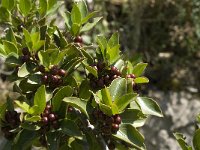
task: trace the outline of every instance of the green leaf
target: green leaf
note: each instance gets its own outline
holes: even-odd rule
[[[9,11],[7,11],[9,10],[1,6],[0,7],[0,22],[9,22],[11,19],[11,15]]]
[[[27,16],[29,14],[32,7],[32,3],[31,0],[19,0],[19,8],[21,12],[24,16]]]
[[[193,139],[193,145],[195,150],[200,150],[200,140],[199,142],[200,138],[200,129],[197,129],[195,132]]]
[[[98,12],[99,11],[95,11],[93,12],[92,12],[86,16],[86,17],[82,19],[81,24],[85,24],[88,20],[95,16]]]
[[[84,18],[85,18],[88,13],[88,10],[87,5],[85,1],[86,0],[82,0],[78,2],[77,5],[80,11],[81,15],[82,20]]]
[[[130,103],[136,99],[137,95],[136,93],[128,93],[130,94],[123,95],[123,96],[119,98],[114,101],[114,105],[115,103],[118,108],[121,113]]]
[[[45,86],[43,85],[39,87],[36,92],[34,98],[34,105],[35,105],[39,107],[39,109],[37,113],[37,114],[41,114],[44,110],[46,106],[46,93]]]
[[[7,97],[6,106],[7,104],[7,110],[12,111],[14,110],[13,100],[9,97]]]
[[[22,124],[21,122],[21,127],[24,129],[29,130],[33,132],[34,131],[36,131],[40,129],[40,127],[31,122],[23,122]]]
[[[106,58],[106,51],[107,41],[105,37],[103,36],[97,36],[97,39],[96,40],[100,48],[102,54],[104,58],[105,60]]]
[[[149,82],[149,79],[145,77],[138,77],[134,79],[134,81],[136,84],[147,83]]]
[[[46,0],[39,0],[39,11],[40,15],[45,15],[47,11],[48,7],[48,1]]]
[[[143,150],[144,148],[144,138],[136,128],[129,124],[122,124],[121,123],[120,128],[116,135],[113,135],[115,138],[125,142],[129,144],[134,148],[138,150]]]
[[[35,105],[31,107],[30,108],[28,111],[29,114],[33,115],[37,115],[43,113],[41,112],[40,111],[40,107],[37,105]]]
[[[16,100],[15,102],[20,108],[26,112],[30,112],[29,111],[30,106],[25,102],[18,101]]]
[[[31,35],[28,31],[28,29],[27,31],[24,27],[23,29],[23,33],[25,37],[25,39],[27,43],[31,42]]]
[[[56,4],[57,2],[57,0],[48,0],[48,10],[52,9]]]
[[[76,23],[76,24],[80,24],[81,22],[81,13],[78,6],[76,5],[78,4],[74,4],[71,12],[71,19],[73,24]]]
[[[75,123],[76,122],[69,120],[65,119],[61,122],[61,126],[60,126],[62,130],[60,131],[63,132],[65,134],[66,134],[71,137],[81,137],[82,136],[81,132],[79,128]]]
[[[124,65],[124,61],[121,59],[120,59],[113,65],[120,70],[122,69]]]
[[[7,56],[6,52],[5,52],[2,44],[0,44],[0,56],[4,57]]]
[[[102,100],[103,104],[104,104],[111,107],[112,105],[112,99],[109,91],[107,87],[105,87],[105,88],[101,90]]]
[[[161,110],[159,106],[153,99],[145,97],[137,97],[136,101],[137,103],[140,107],[143,113],[149,115],[154,115],[159,117],[163,117],[162,111]]]
[[[1,2],[2,6],[8,9],[8,10],[12,10],[14,8],[15,2],[14,0],[2,0]]]
[[[139,77],[141,74],[142,76],[142,74],[146,68],[148,64],[146,63],[139,63],[133,67],[132,74],[133,74],[137,77]]]
[[[142,127],[145,123],[147,119],[148,118],[144,116],[140,110],[134,109],[127,109],[122,113],[120,115],[122,119],[122,123],[125,124],[132,124],[134,127],[139,128],[137,127]]]
[[[8,54],[13,53],[18,54],[18,49],[15,44],[11,43],[13,42],[5,41],[4,39],[3,43],[4,47],[4,51]]]
[[[107,56],[106,56],[109,60],[111,64],[117,61],[120,57],[120,48],[119,50],[120,46],[119,44],[111,48],[109,47],[107,47]]]
[[[118,78],[114,80],[113,81],[110,86],[109,88],[110,94],[112,98],[113,102],[114,101],[127,93],[127,90],[126,79],[122,78]]]
[[[66,86],[64,87],[63,87],[60,89],[59,90],[55,95],[52,100],[53,109],[54,111],[58,111],[64,98],[67,97],[72,96],[73,92],[73,90],[70,86]]]
[[[66,97],[68,98],[64,98],[63,101],[69,104],[69,105],[78,109],[82,112],[88,116],[86,108],[87,102],[87,101],[79,99],[81,98],[73,97]]]
[[[89,99],[91,95],[89,81],[87,80],[83,80],[81,83],[80,87],[79,88],[79,97],[83,99]]]
[[[66,13],[61,12],[61,14],[64,19],[66,26],[68,30],[71,30],[72,23],[71,18],[71,13],[70,12],[66,12]]]
[[[77,36],[79,33],[80,29],[80,25],[76,23],[73,23],[71,29],[71,34],[72,32],[73,36]]]
[[[95,68],[88,65],[84,63],[83,64],[88,72],[95,76],[96,77],[98,77],[98,73],[96,69]]]
[[[18,73],[18,77],[25,77],[31,73],[28,71],[28,68],[25,62],[19,69]]]
[[[36,122],[41,120],[41,117],[39,116],[34,116],[28,117],[26,114],[25,119],[27,121],[32,122]]]
[[[113,115],[112,108],[111,107],[100,102],[99,105],[100,110],[106,114],[106,115],[111,116]]]
[[[97,17],[95,18],[94,18],[92,23],[89,22],[84,25],[81,29],[80,32],[85,32],[90,30],[103,18],[101,17]]]
[[[111,48],[115,47],[115,46],[119,45],[119,33],[117,32],[115,32],[111,37],[108,42],[108,46]]]
[[[10,29],[8,30],[6,36],[6,40],[11,42],[15,45],[17,45],[17,42],[12,28],[8,28]]]
[[[182,150],[192,150],[192,147],[188,145],[185,141],[185,138],[182,134],[178,133],[174,133],[174,135],[180,146],[181,146]]]
[[[33,142],[37,137],[37,133],[32,131],[27,130],[23,129],[25,130],[21,130],[17,135],[15,139],[13,144],[14,150],[26,150],[30,148],[30,147],[33,143]]]
[[[4,118],[5,110],[6,112],[7,104],[5,102],[4,104],[0,106],[0,119]]]

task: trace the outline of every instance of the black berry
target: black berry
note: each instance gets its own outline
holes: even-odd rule
[[[47,125],[49,120],[48,121],[48,117],[43,117],[42,119],[42,123],[45,125]]]
[[[50,70],[50,71],[52,75],[57,75],[59,71],[58,66],[54,65],[56,66],[53,66]]]
[[[29,55],[25,55],[21,57],[22,62],[28,62],[30,60],[30,56]]]
[[[42,65],[41,64],[38,68],[38,69],[41,73],[45,73],[45,67]]]
[[[30,57],[30,53],[28,47],[26,47],[22,49],[23,56],[24,55],[29,55]]]
[[[58,75],[63,77],[66,76],[66,71],[62,69],[61,68],[58,72]]]
[[[45,84],[49,83],[48,82],[48,75],[43,75],[42,78],[42,82]]]
[[[117,124],[121,124],[121,117],[119,115],[115,115],[114,118],[114,122]]]
[[[119,129],[119,125],[117,124],[112,124],[112,130],[111,128],[112,132],[112,133],[116,133]]]
[[[52,112],[51,115],[50,113],[48,117],[51,122],[56,120],[56,118],[54,114]]]

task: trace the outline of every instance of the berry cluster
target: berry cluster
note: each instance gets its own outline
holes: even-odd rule
[[[95,65],[93,65],[93,69],[94,67],[97,71],[98,73],[98,77],[97,79],[94,75],[90,74],[89,73],[88,77],[90,80],[90,84],[92,88],[97,90],[103,88],[105,86],[109,86],[113,80],[121,76],[121,72],[114,66],[112,66],[109,68],[106,67],[104,63],[99,63]]]
[[[47,104],[45,109],[43,113],[41,115],[42,118],[41,121],[43,125],[42,129],[46,130],[45,131],[50,128],[51,125],[54,129],[58,129],[59,127],[58,118],[57,113],[56,115],[53,111],[52,113],[52,106],[48,104]]]
[[[22,52],[23,56],[21,56],[21,60],[24,64],[24,62],[28,62],[32,60],[32,61],[36,62],[34,61],[39,60],[37,52],[35,55],[31,55],[30,51],[29,51],[28,47],[24,47],[22,50]]]
[[[103,135],[107,135],[116,134],[119,129],[119,125],[121,124],[121,118],[119,114],[113,115],[114,116],[109,116],[105,114],[100,110],[99,109],[95,109],[93,113],[94,119],[96,121],[95,124],[96,124],[98,129],[99,129],[99,133],[101,133]]]
[[[132,85],[133,91],[138,91],[138,87],[134,81],[133,79],[132,81]],[[133,74],[129,74],[125,77],[128,78],[135,79],[137,77]]]
[[[46,72],[45,69],[45,67],[43,66],[39,66],[39,68],[38,68],[41,73],[43,74],[42,77],[42,83],[44,83],[46,85],[50,85],[48,86],[54,88],[59,86],[63,84],[63,80],[62,78],[66,76],[66,71],[62,69],[59,69],[58,66],[55,65],[51,67],[50,71]]]
[[[1,127],[1,129],[4,134],[5,138],[9,139],[9,140],[13,138],[13,137],[17,134],[10,131],[16,128],[20,125],[21,121],[20,120],[20,113],[18,113],[15,111],[6,111],[5,114],[5,120],[2,120],[3,127]]]

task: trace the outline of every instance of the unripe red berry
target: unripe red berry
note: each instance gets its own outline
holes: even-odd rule
[[[83,43],[83,40],[81,36],[77,36],[74,40],[75,43]]]

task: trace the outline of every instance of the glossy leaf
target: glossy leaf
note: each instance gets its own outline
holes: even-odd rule
[[[138,76],[142,75],[148,64],[146,63],[139,63],[133,67],[132,73],[137,77],[140,77]]]
[[[117,45],[116,45],[113,47],[112,48],[108,47],[107,48],[107,57],[109,60],[109,61],[111,64],[117,61],[120,57],[120,48],[119,50],[120,46],[119,44]]]
[[[80,29],[80,25],[76,23],[73,23],[71,29],[71,34],[72,32],[73,36],[77,36],[79,33]]]
[[[161,110],[159,106],[153,99],[145,97],[137,97],[136,101],[139,105],[143,113],[149,115],[154,115],[159,117],[163,117],[162,111]]]
[[[136,99],[137,95],[136,93],[128,93],[130,94],[126,94],[119,98],[114,101],[114,105],[115,103],[118,108],[120,112],[124,110],[130,103]]]
[[[112,98],[109,91],[107,87],[105,87],[105,88],[101,90],[102,99],[101,102],[106,105],[111,107],[112,105]]]
[[[94,18],[92,23],[89,22],[84,25],[81,29],[80,32],[85,32],[90,30],[103,18],[101,17],[97,17],[95,18]]]
[[[72,23],[80,24],[81,22],[81,13],[78,6],[76,4],[74,5],[73,6],[71,13],[71,17]]]
[[[70,86],[66,86],[64,87],[63,87],[60,89],[59,90],[55,95],[52,100],[53,109],[54,111],[58,111],[64,98],[67,97],[72,96],[73,92],[73,90]]]
[[[94,11],[90,13],[89,13],[86,17],[82,19],[81,24],[85,24],[88,20],[95,16],[98,12],[99,11]]]
[[[38,106],[39,108],[38,112],[36,113],[38,114],[42,113],[46,106],[46,92],[45,87],[43,84],[42,86],[38,88],[35,94],[34,99],[34,105]]]
[[[69,105],[78,109],[82,112],[88,116],[86,109],[87,101],[83,100],[79,99],[81,98],[73,97],[66,97],[68,98],[64,98],[63,101],[69,104]]]
[[[185,138],[182,134],[178,133],[174,133],[174,135],[179,144],[182,149],[183,150],[192,150],[192,147],[188,145],[185,141]]]
[[[148,118],[144,116],[140,110],[134,109],[127,109],[122,113],[120,115],[122,119],[122,123],[127,124],[132,124],[135,128],[140,127],[142,127],[145,123],[147,119]]]
[[[82,134],[80,130],[79,129],[79,128],[75,123],[74,121],[65,119],[61,122],[61,130],[62,128],[61,132],[67,134],[69,136],[77,137],[81,137]]]
[[[25,77],[31,73],[28,71],[28,67],[25,62],[19,69],[18,73],[18,77]]]
[[[6,40],[11,42],[15,45],[17,45],[17,42],[12,28],[8,28],[10,29],[8,30],[6,36]]]
[[[119,33],[117,32],[115,32],[111,37],[108,42],[108,46],[111,48],[115,47],[115,46],[119,45]]]
[[[98,77],[98,73],[96,69],[95,68],[83,63],[87,71],[96,77]]]
[[[2,6],[8,9],[8,10],[12,10],[13,9],[15,4],[15,0],[1,0],[1,2]]]
[[[7,11],[9,10],[1,6],[0,7],[0,22],[9,22],[11,19],[11,15],[9,11]]]
[[[97,39],[96,40],[100,48],[102,54],[105,60],[106,57],[106,51],[107,41],[105,37],[103,36],[97,36]]]
[[[3,119],[4,118],[5,110],[6,112],[7,105],[5,102],[4,104],[0,106],[0,119]]]
[[[80,11],[81,15],[81,20],[87,16],[88,12],[87,4],[86,4],[85,0],[80,0],[77,4],[78,7]]]
[[[113,81],[111,84],[109,88],[110,94],[112,98],[113,101],[115,101],[115,100],[120,98],[122,96],[127,93],[126,79],[122,78],[118,78],[114,80]]]
[[[109,116],[112,116],[113,115],[112,108],[109,106],[102,103],[99,103],[99,106],[100,110]]]
[[[39,116],[30,116],[32,117],[25,116],[25,120],[31,122],[36,122],[41,120],[41,117]]]
[[[79,88],[79,97],[83,99],[89,99],[91,95],[89,81],[87,80],[83,80],[81,83],[80,87]]]
[[[4,51],[8,54],[13,53],[18,54],[18,48],[15,46],[17,45],[15,45],[11,42],[7,41],[3,41],[4,49]]]
[[[40,15],[45,15],[47,11],[48,7],[48,0],[39,0],[39,11]],[[50,0],[50,1],[51,1],[52,0]]]
[[[149,82],[149,79],[145,77],[138,77],[134,79],[134,81],[136,84],[147,83]]]
[[[193,141],[193,145],[195,150],[200,150],[200,129],[197,129],[194,134]]]
[[[116,135],[113,135],[115,138],[125,142],[126,143],[130,144],[132,147],[138,150],[143,150],[144,148],[144,138],[136,128],[129,124],[122,124],[121,123],[120,128]]]
[[[19,8],[21,12],[24,16],[27,16],[29,14],[32,7],[32,3],[31,0],[19,0]]]
[[[30,107],[26,102],[17,101],[17,99],[15,102],[20,108],[26,112],[28,112]]]

